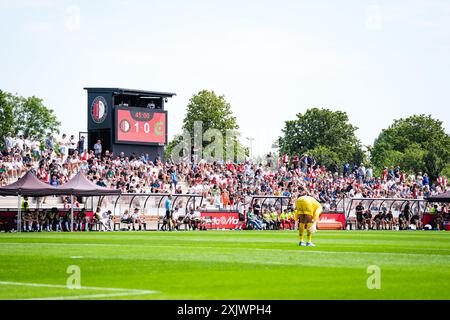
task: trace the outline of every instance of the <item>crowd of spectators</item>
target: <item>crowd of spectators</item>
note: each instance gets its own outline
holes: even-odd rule
[[[380,176],[375,176],[372,168],[361,164],[336,164],[328,169],[316,163],[314,158],[307,155],[290,157],[284,154],[278,161],[274,155],[269,154],[263,163],[253,163],[249,160],[241,163],[233,163],[229,161],[218,161],[211,163],[202,160],[197,163],[186,162],[174,163],[168,158],[164,163],[159,156],[152,158],[147,154],[114,154],[102,148],[100,139],[96,143],[95,150],[86,150],[86,144],[83,138],[76,140],[73,135],[69,137],[64,133],[58,140],[48,134],[42,146],[38,141],[22,136],[14,138],[9,133],[4,140],[4,147],[0,156],[0,186],[12,183],[29,170],[33,170],[38,178],[44,182],[54,185],[63,184],[79,171],[83,172],[89,179],[98,185],[118,189],[126,193],[179,193],[200,194],[209,201],[210,205],[220,208],[237,208],[239,211],[247,196],[256,195],[295,196],[300,188],[305,188],[323,204],[325,211],[336,210],[338,201],[343,198],[383,198],[381,197],[419,199],[444,192],[447,187],[447,180],[440,176],[436,183],[431,181],[426,173],[408,174],[399,167],[385,168]],[[265,212],[261,211],[257,214],[262,218]]]

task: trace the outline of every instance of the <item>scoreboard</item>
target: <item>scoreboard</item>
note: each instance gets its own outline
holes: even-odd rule
[[[131,144],[154,145],[162,146],[167,144],[167,111],[133,107],[115,106],[115,123],[114,127],[115,137],[115,143],[122,144]]]
[[[132,155],[147,154],[151,159],[164,158],[164,147],[168,142],[168,114],[165,110],[165,106],[169,99],[176,95],[175,93],[129,89],[113,87],[87,87],[87,99],[88,149],[92,150],[96,142],[100,140],[102,145],[102,149],[116,155],[123,153],[128,156]]]

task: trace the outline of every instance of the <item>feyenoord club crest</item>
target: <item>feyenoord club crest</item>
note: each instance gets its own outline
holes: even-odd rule
[[[101,96],[97,96],[92,103],[91,108],[91,116],[94,122],[97,123],[102,123],[105,119],[107,115],[107,105],[106,100]]]
[[[129,122],[127,122],[129,121],[124,119],[120,122],[119,127],[122,132],[126,133],[130,130],[131,126]]]

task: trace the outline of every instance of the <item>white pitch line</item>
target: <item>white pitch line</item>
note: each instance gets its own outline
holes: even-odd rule
[[[117,291],[117,293],[103,294],[80,295],[68,296],[49,297],[39,298],[25,299],[28,300],[57,300],[76,299],[99,298],[112,297],[119,296],[142,295],[155,294],[160,293],[159,291],[118,288],[91,287],[87,286],[82,286],[79,288],[69,290],[78,290],[82,289],[86,290],[107,291]],[[39,287],[56,288],[69,289],[66,285],[45,284],[34,283],[12,282],[0,281],[0,285]]]
[[[38,298],[24,299],[27,300],[69,300],[73,299],[76,300],[81,299],[98,298],[115,297],[122,296],[141,295],[154,294],[158,292],[156,291],[150,291],[134,292],[130,292],[126,291],[124,292],[115,293],[107,294],[97,294],[87,295],[69,296],[47,297],[42,298]]]

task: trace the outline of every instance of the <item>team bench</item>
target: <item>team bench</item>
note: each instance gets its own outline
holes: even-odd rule
[[[159,228],[159,217],[154,215],[141,215],[140,217],[142,222],[141,223],[144,231],[148,230],[146,226],[150,226],[153,223],[157,223]],[[119,216],[115,216],[114,215],[113,220],[114,231],[119,230],[123,230],[127,231],[129,227],[132,223],[122,223]]]

